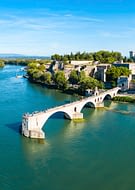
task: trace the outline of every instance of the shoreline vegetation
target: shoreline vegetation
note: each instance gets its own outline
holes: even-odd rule
[[[126,95],[122,95],[118,96],[120,95],[116,96],[112,99],[112,101],[119,102],[123,102],[127,103],[125,102],[130,103],[135,103],[135,95],[131,95],[133,96],[129,95],[128,97],[128,95],[124,96]]]
[[[0,59],[0,68],[3,68],[5,65],[4,61],[1,61]]]
[[[93,66],[104,63],[107,64],[111,64],[115,62],[115,61],[119,61],[123,60],[123,62],[134,62],[135,60],[131,60],[127,58],[122,56],[120,52],[111,52],[102,50],[100,51],[91,53],[87,52],[80,52],[62,55],[56,54],[53,55],[49,58],[40,59],[36,58],[30,59],[24,59],[20,58],[12,59],[0,59],[0,66],[1,68],[7,65],[13,65],[26,66],[26,75],[23,76],[31,82],[42,85],[44,87],[51,89],[57,89],[65,93],[69,94],[73,94],[80,97],[85,96],[86,90],[90,89],[94,92],[96,88],[100,89],[104,89],[104,83],[95,75],[88,75],[85,73],[85,69],[84,65],[80,70],[75,69],[77,68],[70,64],[73,61],[88,61],[89,66]],[[120,67],[118,68],[113,66],[108,69],[106,73],[107,81],[112,87],[116,87],[117,79],[119,76],[128,76],[131,71],[124,67]],[[113,97],[113,101],[126,102],[135,103],[135,98],[130,97],[126,96],[118,96],[114,98]],[[70,69],[70,73],[68,73],[69,71]]]
[[[29,82],[37,84],[42,86],[43,87],[50,89],[52,89],[60,91],[63,93],[66,93],[67,94],[76,96],[82,98],[82,96],[83,96],[79,90],[74,88],[70,87],[66,89],[59,89],[57,85],[53,84],[47,84],[40,81],[36,81],[31,79],[27,77],[26,77],[29,81]],[[25,76],[24,77],[25,79]]]

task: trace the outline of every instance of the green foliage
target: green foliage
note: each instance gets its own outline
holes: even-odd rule
[[[84,79],[80,81],[80,87],[79,87],[82,92],[85,92],[86,89],[93,89],[94,91],[95,87],[96,87],[100,88],[100,89],[104,87],[102,82],[99,81],[91,77],[85,77]]]
[[[36,62],[30,62],[28,65],[28,69],[33,69],[38,68],[38,66]]]
[[[90,52],[91,53],[85,52],[78,52],[74,54],[71,51],[71,54],[67,54],[62,56],[62,55],[55,54],[51,56],[52,61],[53,60],[62,61],[65,63],[69,62],[69,63],[73,60],[81,60],[98,61],[100,63],[108,63],[110,64],[116,61],[119,61],[123,59],[122,55],[120,54],[122,53],[116,52],[111,51],[113,52],[111,52],[102,50],[97,52],[92,53]]]
[[[82,71],[79,73],[79,77],[78,80],[79,78],[79,83],[83,82],[86,78],[86,75],[84,71]]]
[[[62,60],[62,56],[58,54],[55,54],[51,56],[51,59],[54,60],[61,61]]]
[[[3,68],[5,66],[4,61],[0,60],[0,68]]]
[[[109,63],[110,64],[116,61],[118,61],[122,60],[122,56],[121,53],[117,52],[111,52],[102,50],[100,51],[99,51],[93,54],[94,58],[95,61],[99,61],[101,63]]]
[[[31,60],[17,59],[12,59],[10,60],[5,60],[5,64],[13,65],[17,65],[26,66],[30,63],[29,62],[33,61]]]
[[[41,65],[44,64],[45,65],[51,62],[49,59],[43,59],[36,61],[37,62]]]
[[[40,64],[36,62],[32,62],[28,64],[28,68],[27,73],[30,78],[31,79],[36,80],[40,80],[41,79],[43,74],[44,74],[45,70],[45,65],[44,64]]]
[[[65,90],[67,88],[68,82],[63,71],[59,71],[55,73],[53,78],[55,83],[58,87],[60,89]]]
[[[40,78],[42,82],[46,83],[47,84],[51,84],[51,76],[52,78],[51,73],[47,72],[46,72],[42,74]]]
[[[117,82],[115,81],[111,81],[111,87],[113,88],[117,86]]]
[[[77,84],[79,80],[78,74],[76,70],[72,70],[69,77],[69,82],[72,84]]]
[[[37,80],[40,79],[43,73],[41,71],[37,70],[38,71],[33,72],[33,79]]]
[[[21,59],[17,58],[19,59],[4,60],[5,65],[6,64],[13,65],[17,65],[26,66],[30,64],[30,63],[45,64],[49,63],[51,61],[48,59],[40,59],[42,60],[38,59],[40,60],[34,59]]]
[[[40,64],[38,67],[39,70],[41,71],[45,71],[46,68],[44,64]]]
[[[135,59],[133,58],[128,58],[125,56],[124,55],[123,62],[129,62],[130,63],[135,62]]]
[[[118,67],[112,66],[112,67],[108,69],[106,73],[107,77],[107,80],[110,81],[115,81],[116,82],[118,77],[123,76],[128,76],[132,73],[131,72],[128,68],[124,67]]]
[[[127,102],[131,103],[135,103],[135,99],[131,97],[127,96],[117,96],[112,99],[114,101]]]

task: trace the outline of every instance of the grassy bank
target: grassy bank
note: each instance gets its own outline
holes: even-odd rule
[[[120,102],[124,102],[135,103],[135,98],[127,96],[117,96],[112,99],[114,101]]]

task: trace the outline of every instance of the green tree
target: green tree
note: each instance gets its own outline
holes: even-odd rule
[[[51,56],[51,59],[54,60],[61,61],[62,57],[62,56],[58,54],[55,54]]]
[[[32,78],[35,80],[40,80],[41,76],[42,76],[43,72],[38,70],[35,70],[32,74]]]
[[[42,64],[35,62],[31,62],[28,64],[28,68],[27,73],[30,78],[30,79],[39,80],[40,80],[40,78],[43,74],[45,71],[45,65],[41,63]]]
[[[36,62],[32,62],[28,64],[28,69],[33,69],[38,68],[38,64]]]
[[[83,71],[82,70],[79,74],[79,75],[78,79],[79,83],[85,80],[86,76],[85,72]]]
[[[40,78],[42,82],[45,82],[47,84],[51,84],[51,79],[52,77],[50,72],[46,72],[42,74]]]
[[[107,80],[110,81],[115,81],[116,82],[118,78],[118,77],[123,76],[128,76],[132,73],[131,72],[127,67],[117,67],[113,66],[109,68],[106,73],[107,77]]]
[[[94,91],[95,87],[97,87],[101,89],[104,87],[102,82],[99,81],[91,77],[85,77],[85,79],[80,82],[80,86],[79,89],[80,89],[82,93],[84,93],[86,89],[93,89]]]
[[[72,70],[69,77],[69,82],[72,84],[77,84],[79,80],[79,78],[76,70]]]
[[[68,57],[64,56],[62,60],[65,65],[68,64]]]
[[[66,64],[66,61],[76,60],[80,61],[78,60],[84,60],[99,61],[99,63],[107,63],[111,64],[116,61],[121,61],[123,58],[120,52],[115,52],[111,51],[113,52],[102,50],[97,52],[92,53],[84,52],[78,52],[74,54],[71,51],[71,54],[67,54],[63,56],[58,54],[53,55],[51,56],[52,60],[64,61]]]
[[[59,89],[61,89],[65,90],[67,88],[68,82],[63,71],[59,71],[55,73],[53,78],[55,83]]]
[[[40,64],[38,67],[39,70],[41,71],[45,71],[46,68],[44,64]]]
[[[116,52],[112,52],[101,50],[102,51],[95,52],[93,55],[95,61],[99,61],[101,63],[107,63],[111,64],[116,61],[121,61],[123,58],[121,54],[122,53]]]

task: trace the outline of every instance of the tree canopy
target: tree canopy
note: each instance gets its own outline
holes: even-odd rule
[[[55,83],[58,87],[60,89],[66,90],[65,89],[67,88],[68,82],[63,71],[59,71],[55,73],[53,78]]]
[[[117,81],[118,77],[123,76],[128,76],[132,73],[131,72],[127,67],[117,67],[113,66],[109,68],[106,73],[107,77],[107,80],[110,81]]]
[[[108,63],[110,64],[116,61],[121,61],[123,58],[120,52],[115,52],[111,51],[113,52],[102,50],[101,51],[95,52],[94,53],[90,52],[91,53],[85,52],[78,52],[74,54],[71,51],[71,54],[67,54],[63,55],[55,54],[51,56],[51,58],[52,60],[63,61],[64,63],[69,62],[70,64],[70,61],[75,60],[81,60],[98,61],[100,63]]]
[[[97,87],[101,89],[104,87],[103,83],[91,77],[85,77],[84,79],[80,81],[80,85],[79,89],[80,89],[82,93],[84,93],[86,89],[93,89],[94,91],[95,87]]]
[[[69,82],[72,84],[77,84],[79,80],[79,78],[78,74],[76,70],[72,70],[69,76]]]

